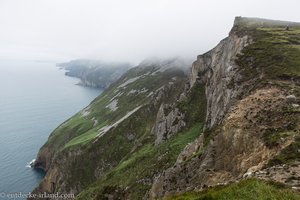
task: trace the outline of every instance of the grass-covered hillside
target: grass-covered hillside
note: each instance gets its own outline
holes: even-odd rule
[[[185,63],[176,59],[156,62],[145,62],[136,68],[132,68],[106,90],[87,107],[57,128],[50,136],[47,142],[40,150],[35,166],[43,168],[47,171],[45,179],[36,191],[70,191],[81,192],[77,199],[101,199],[107,190],[113,190],[118,189],[120,196],[129,194],[131,199],[141,199],[150,188],[155,176],[175,162],[178,155],[189,142],[191,142],[201,134],[205,118],[206,106],[204,85],[196,84],[193,90],[189,90],[187,73]],[[156,134],[153,129],[154,125],[166,122],[168,127],[174,129],[173,133],[168,133],[168,141],[155,144]],[[49,182],[54,182],[58,185],[54,189]],[[158,111],[162,119],[157,119]],[[180,120],[181,126],[177,126]]]
[[[239,66],[243,68],[244,77],[251,78],[260,75],[265,75],[263,80],[270,79],[289,79],[299,80],[300,73],[299,68],[300,62],[299,58],[300,46],[300,24],[285,22],[268,21],[243,18],[233,30],[238,34],[242,35],[246,34],[251,36],[255,42],[242,51],[242,53],[236,61]]]
[[[281,107],[273,111],[261,110],[257,125],[269,125],[276,122],[278,127],[267,129],[264,134],[264,140],[268,146],[273,147],[281,143],[282,139],[294,137],[293,142],[277,155],[269,162],[269,166],[280,164],[285,164],[292,163],[300,158],[298,150],[300,146],[299,142],[300,132],[299,128],[300,118],[300,109],[298,105],[299,101],[295,99],[300,96],[300,24],[298,23],[252,19],[242,18],[235,30],[240,34],[248,34],[252,37],[254,42],[243,50],[236,61],[241,68],[241,73],[247,80],[255,77],[259,77],[256,82],[258,88],[266,86],[272,86],[283,89],[289,95],[297,97],[290,103],[286,103]],[[285,124],[281,125],[284,120]]]
[[[191,192],[175,196],[168,198],[163,199],[165,200],[255,200],[296,200],[300,199],[300,193],[296,193],[296,192],[286,188],[285,185],[268,182],[262,181],[255,179],[247,179],[249,180],[244,180],[238,183],[234,183],[227,186],[220,186],[210,189],[208,189],[203,192]]]
[[[197,61],[193,64],[191,75],[195,79],[189,77],[186,68],[186,63],[178,59],[159,61],[146,61],[128,71],[108,88],[87,107],[65,122],[54,131],[40,151],[34,166],[47,170],[46,176],[34,193],[44,192],[75,193],[78,200],[119,199],[131,199],[136,200],[153,198],[182,199],[262,199],[278,199],[291,200],[300,198],[299,194],[295,189],[300,188],[300,162],[299,158],[300,116],[300,25],[295,23],[246,18],[237,18],[229,37],[221,41],[217,47],[202,56],[198,56]],[[209,127],[207,121],[212,119],[217,119]],[[243,180],[250,176],[255,178]],[[281,182],[284,186],[274,182]]]

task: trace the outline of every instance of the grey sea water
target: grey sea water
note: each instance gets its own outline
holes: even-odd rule
[[[80,110],[86,106],[97,96],[102,92],[101,90],[83,87],[76,85],[78,79],[65,76],[63,70],[59,70],[54,63],[48,62],[16,61],[0,61],[0,192],[11,193],[25,193],[29,192],[38,185],[44,175],[43,172],[35,171],[28,167],[29,162],[34,159],[39,149],[46,141],[49,135],[57,126]]]

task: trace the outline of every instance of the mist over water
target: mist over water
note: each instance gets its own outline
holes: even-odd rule
[[[21,61],[0,61],[0,181],[0,192],[12,193],[17,192],[29,192],[38,185],[44,175],[43,172],[35,171],[28,167],[28,163],[35,158],[39,149],[46,141],[49,135],[58,125],[62,123],[81,109],[88,105],[92,100],[102,92],[101,90],[83,87],[75,85],[79,79],[64,76],[64,71],[57,68],[54,63]]]

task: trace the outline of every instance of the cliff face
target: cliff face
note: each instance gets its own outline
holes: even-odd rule
[[[197,81],[205,83],[207,104],[206,129],[200,137],[185,148],[178,157],[176,163],[170,168],[158,175],[153,184],[150,193],[150,198],[160,198],[166,196],[171,196],[177,193],[193,191],[197,192],[219,185],[226,185],[250,177],[259,177],[265,180],[277,181],[294,186],[300,183],[288,173],[285,174],[277,170],[284,167],[288,170],[293,168],[293,172],[296,176],[300,175],[297,171],[300,162],[293,156],[287,163],[285,152],[293,152],[292,147],[300,145],[295,138],[299,137],[299,112],[285,112],[293,107],[293,103],[289,102],[290,94],[299,93],[299,84],[298,80],[300,67],[297,63],[297,72],[284,76],[288,69],[294,71],[288,66],[274,71],[272,56],[282,53],[283,44],[277,44],[281,52],[269,53],[271,45],[277,43],[277,38],[271,38],[271,32],[266,33],[261,24],[257,25],[251,19],[237,18],[229,37],[220,42],[218,46],[204,55],[199,56],[193,65],[190,82],[192,87]],[[274,31],[268,27],[274,26],[272,21],[262,21],[269,31]],[[299,99],[292,95],[293,101],[298,103],[294,106],[298,107]],[[275,30],[283,24],[276,22]],[[264,58],[258,58],[262,54],[269,54]],[[287,56],[283,59],[295,59],[291,56]],[[275,164],[282,164],[276,167],[268,168]],[[299,51],[295,48],[294,53],[300,55]],[[281,35],[285,28],[280,28]],[[250,26],[248,22],[255,24]],[[294,44],[291,42],[286,45]]]
[[[232,31],[228,37],[220,42],[214,49],[208,52],[203,55],[198,56],[196,61],[193,63],[191,76],[190,80],[191,88],[199,77],[206,86],[207,110],[206,124],[206,128],[210,128],[215,125],[219,124],[224,117],[226,113],[240,93],[244,90],[244,85],[239,84],[235,88],[235,84],[240,82],[241,76],[237,72],[240,68],[235,64],[236,55],[240,53],[243,48],[251,43],[251,36],[247,35],[238,36]]]
[[[158,111],[157,116],[156,122],[154,126],[152,131],[153,133],[156,137],[155,144],[159,144],[168,139],[173,135],[179,132],[186,124],[184,121],[184,114],[180,112],[178,108],[173,108],[169,105],[163,104],[162,103]],[[166,113],[166,112],[169,108],[171,111]]]
[[[103,88],[104,89],[108,88],[110,84],[111,84],[120,78],[131,66],[127,63],[108,63],[95,60],[73,60],[66,63],[61,63],[57,65],[63,68],[68,71],[65,73],[67,76],[76,77],[80,79],[79,85],[91,87]]]
[[[162,151],[156,151],[154,144],[161,144],[188,125],[184,121],[191,117],[186,116],[184,110],[179,110],[176,106],[176,101],[180,96],[184,96],[188,87],[185,83],[187,79],[185,62],[175,59],[163,61],[145,62],[130,70],[106,90],[87,107],[57,128],[50,136],[47,142],[41,149],[35,163],[35,167],[44,169],[47,173],[41,184],[33,192],[40,193],[46,192],[53,193],[71,193],[78,194],[99,178],[106,182],[106,175],[124,163],[128,163],[136,155],[147,150],[150,155],[144,155],[136,159],[147,161],[144,156],[150,159],[160,159],[161,168],[170,166],[168,159],[172,160],[176,159],[176,152],[183,148],[186,142],[173,145],[179,149],[164,156],[167,146],[162,147]],[[134,182],[140,182],[148,187],[152,180],[152,175],[142,174],[138,176],[133,176]],[[153,165],[147,173],[153,174],[156,169]],[[186,140],[190,141],[197,136],[191,134]]]
[[[192,66],[189,78],[183,70],[185,63],[178,60],[144,62],[126,73],[106,90],[86,108],[56,129],[50,136],[48,142],[41,148],[35,166],[47,170],[46,177],[34,193],[46,192],[75,193],[78,199],[156,199],[192,191],[201,193],[206,188],[238,182],[244,183],[244,178],[255,177],[262,180],[279,182],[299,190],[300,162],[299,156],[300,142],[300,99],[300,59],[300,29],[298,24],[292,23],[292,30],[286,31],[284,22],[257,19],[237,18],[228,37],[220,42],[214,49],[198,57]],[[258,187],[267,183],[258,182],[254,187],[259,191],[267,191]],[[282,169],[288,169],[284,174]]]

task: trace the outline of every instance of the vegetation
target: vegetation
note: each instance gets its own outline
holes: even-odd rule
[[[263,80],[268,79],[283,79],[300,78],[300,60],[299,56],[300,52],[300,27],[293,27],[288,31],[281,27],[264,27],[264,28],[255,26],[249,27],[240,26],[236,31],[240,34],[248,34],[253,37],[254,43],[250,45],[243,49],[236,62],[242,69],[242,73],[244,76],[244,78],[251,79],[259,75],[264,75]]]
[[[179,101],[179,97],[185,89],[186,76],[181,70],[168,70],[164,72],[157,72],[157,65],[132,68],[106,90],[86,108],[87,115],[79,113],[55,130],[45,146],[50,147],[57,155],[57,162],[63,159],[69,159],[63,167],[67,173],[66,188],[78,186],[82,191],[77,198],[81,200],[98,199],[105,199],[107,194],[113,194],[124,200],[125,195],[130,195],[130,199],[142,199],[150,187],[155,176],[174,164],[179,154],[188,143],[193,141],[202,133],[206,115],[206,103],[205,86],[197,82],[184,98]],[[254,20],[251,24],[243,23],[233,29],[237,34],[250,35],[254,42],[245,48],[237,58],[236,62],[240,67],[242,78],[241,83],[250,80],[257,80],[255,85],[250,86],[254,88],[271,84],[290,89],[291,85],[284,82],[291,81],[297,83],[300,79],[300,28],[295,26],[290,31],[286,31],[282,25],[273,27]],[[272,165],[291,162],[299,159],[298,152],[300,148],[300,137],[294,137],[300,134],[296,130],[299,123],[299,110],[287,106],[272,112],[263,109],[259,114],[260,125],[268,127],[278,122],[279,127],[267,129],[262,137],[269,148],[275,147],[282,138],[296,138],[294,142],[287,147],[268,164]],[[254,199],[266,200],[271,199],[299,199],[300,195],[278,185],[253,179],[249,179],[228,186],[213,188],[201,193],[190,193],[166,199],[239,199],[243,200]],[[156,114],[162,102],[168,105],[164,113],[169,113],[171,109],[178,108],[185,116],[186,127],[163,143],[158,145],[154,144],[155,138],[152,129],[156,119]],[[204,147],[191,156],[186,161],[202,155],[213,137],[221,131],[222,126],[217,126],[204,132]],[[101,128],[108,125],[112,125],[138,106],[142,106],[136,112],[106,134],[99,138],[97,136]],[[108,106],[111,102],[117,99],[117,110],[112,110]],[[295,84],[291,90],[300,95],[300,88]],[[232,79],[227,87],[232,88],[236,86],[235,79]],[[278,121],[270,118],[270,116],[277,116]]]
[[[296,192],[286,188],[282,185],[277,184],[263,181],[255,179],[248,179],[240,182],[232,184],[227,186],[223,186],[212,188],[200,193],[193,193],[193,192],[167,198],[164,200],[224,200],[254,200],[252,199],[259,200],[295,200],[300,199],[300,194]]]
[[[141,71],[138,67],[128,71],[121,79],[106,90],[98,97],[85,109],[88,114],[87,116],[83,116],[82,112],[80,112],[57,128],[50,136],[46,145],[53,146],[56,150],[73,147],[74,148],[87,144],[93,140],[98,134],[100,129],[106,125],[110,125],[117,121],[124,116],[130,111],[137,107],[137,106],[149,103],[151,98],[147,97],[151,91],[154,92],[164,85],[167,85],[173,77],[177,78],[174,87],[170,88],[169,95],[164,100],[166,103],[172,99],[183,89],[185,79],[185,76],[181,70],[170,70],[164,73],[158,73],[154,75],[148,75],[157,70],[156,66],[144,67]],[[113,99],[118,99],[117,110],[113,111],[107,107]],[[123,87],[118,86],[127,80],[136,77],[142,77],[137,80]],[[130,93],[130,91],[136,91],[138,93]],[[97,122],[96,126],[94,125],[96,120]],[[137,91],[144,91],[140,93]]]
[[[253,88],[258,88],[267,84],[274,85],[286,90],[290,94],[300,95],[300,89],[299,85],[300,79],[300,24],[292,24],[288,31],[286,28],[287,22],[273,22],[266,20],[244,19],[241,24],[233,29],[237,34],[244,35],[250,35],[253,39],[253,43],[243,49],[241,54],[237,58],[236,62],[241,68],[241,73],[243,76],[243,81],[256,79],[256,86]],[[298,127],[299,121],[299,108],[294,108],[290,105],[285,105],[282,107],[278,107],[278,109],[272,112],[265,110],[260,111],[259,116],[258,124],[268,126],[271,124],[278,124],[273,128],[268,129],[264,132],[263,139],[270,148],[280,144],[281,140],[299,135]],[[285,149],[282,153],[272,160],[269,164],[289,163],[296,158],[298,143],[296,140],[295,142]]]
[[[295,161],[300,161],[299,153],[300,145],[300,135],[297,135],[294,142],[281,151],[279,155],[275,156],[272,160],[270,160],[268,164],[269,166],[281,164],[291,164]]]
[[[140,199],[144,196],[146,191],[151,188],[149,184],[147,184],[147,180],[152,180],[155,174],[159,173],[160,171],[169,167],[175,162],[178,155],[186,145],[187,143],[191,142],[196,138],[197,138],[202,131],[202,124],[196,124],[193,128],[183,133],[178,134],[172,137],[166,142],[158,146],[154,146],[153,144],[146,144],[142,146],[129,156],[127,156],[121,161],[119,165],[112,170],[96,183],[87,190],[80,194],[79,199],[92,199],[90,194],[94,194],[93,198],[99,198],[103,195],[103,191],[107,188],[112,186],[116,186],[123,188],[130,187],[132,192],[131,199]]]
[[[184,114],[185,112],[186,118],[187,126],[193,125],[197,122],[204,122],[206,117],[206,100],[205,89],[205,85],[198,83],[196,83],[191,90],[190,94],[187,98],[187,99],[181,102],[179,102],[178,107]]]

